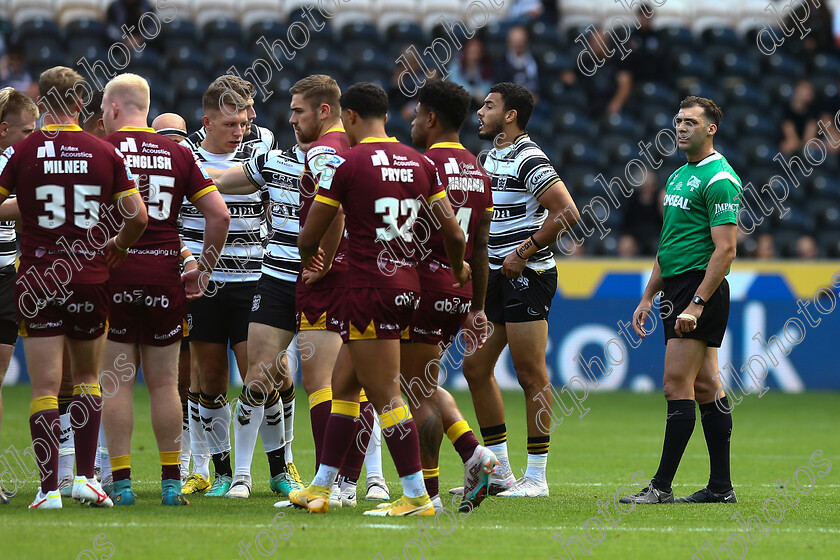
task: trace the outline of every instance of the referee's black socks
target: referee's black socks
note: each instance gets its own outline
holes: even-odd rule
[[[726,396],[713,402],[700,405],[701,419],[710,459],[710,468],[709,489],[717,493],[723,493],[732,489],[730,474],[730,441],[733,424],[728,400]]]
[[[662,454],[659,467],[652,480],[654,487],[661,491],[670,492],[672,482],[683,454],[693,432],[696,420],[695,402],[692,398],[667,401],[667,414],[665,434]]]

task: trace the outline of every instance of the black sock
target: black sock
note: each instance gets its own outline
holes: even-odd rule
[[[666,425],[662,454],[659,467],[652,480],[654,487],[661,491],[670,492],[672,482],[683,454],[694,429],[696,420],[695,401],[688,399],[668,401]]]
[[[727,492],[732,489],[730,474],[730,441],[733,424],[727,396],[710,403],[700,405],[701,420],[709,454],[710,468],[709,489],[717,493]]]
[[[227,476],[232,478],[233,474],[231,466],[230,456],[230,452],[223,452],[225,453],[212,454],[212,460],[216,476]]]
[[[272,451],[266,453],[269,462],[270,474],[272,478],[286,471],[285,462],[285,445],[276,450]]]

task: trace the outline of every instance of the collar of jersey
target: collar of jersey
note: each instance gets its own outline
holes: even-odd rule
[[[328,130],[324,133],[325,135],[334,132],[339,132],[346,133],[346,131],[343,127],[339,126],[340,127],[335,127]]]
[[[47,131],[81,131],[83,130],[79,125],[75,124],[51,124],[45,125],[40,130]]]
[[[506,153],[514,148],[517,143],[523,139],[528,137],[528,132],[524,132],[517,136],[510,145],[509,145],[504,148],[496,150],[498,154]]]
[[[457,142],[439,142],[432,145],[429,149],[440,148],[462,149],[466,149],[461,143]]]
[[[361,140],[360,143],[370,143],[387,142],[391,142],[396,143],[400,141],[395,137],[381,138],[375,137],[368,137]]]
[[[120,127],[119,131],[132,132],[150,132],[152,133],[157,132],[153,128],[147,127],[129,126],[125,126],[121,128]]]

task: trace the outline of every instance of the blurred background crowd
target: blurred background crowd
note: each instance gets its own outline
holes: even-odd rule
[[[374,81],[388,89],[392,105],[388,123],[391,133],[408,142],[415,102],[398,81],[406,66],[394,62],[413,45],[420,53],[438,37],[460,45],[445,66],[448,77],[470,90],[477,110],[493,82],[513,81],[531,88],[538,100],[528,131],[548,154],[581,209],[595,196],[604,194],[594,177],[624,178],[626,162],[639,156],[639,142],[652,142],[659,129],[670,128],[680,100],[688,94],[712,97],[725,112],[715,143],[746,184],[751,183],[757,192],[776,174],[786,180],[785,217],[778,211],[740,239],[739,255],[758,258],[840,258],[840,121],[838,95],[840,84],[840,13],[829,2],[752,0],[667,0],[643,5],[639,0],[477,0],[470,2],[445,0],[171,0],[0,0],[0,87],[10,86],[36,96],[38,73],[58,63],[80,69],[81,58],[91,66],[102,60],[97,79],[105,83],[103,68],[120,69],[121,57],[108,59],[109,47],[116,41],[132,44],[130,60],[123,70],[142,74],[152,85],[151,117],[168,110],[183,115],[192,129],[200,126],[201,94],[212,79],[234,67],[242,72],[267,53],[260,43],[289,42],[289,25],[304,21],[302,7],[329,4],[336,13],[322,30],[309,33],[308,41],[274,73],[264,89],[274,93],[267,101],[257,98],[258,123],[273,129],[284,149],[295,142],[288,118],[288,88],[302,76],[316,72],[330,73],[343,87],[357,81]],[[613,232],[603,240],[593,235],[574,254],[629,257],[656,253],[664,180],[683,160],[678,151],[648,173],[646,181],[604,222]],[[825,159],[807,177],[800,173],[793,183],[780,164],[822,145],[827,154],[814,153],[811,161]],[[144,14],[163,10],[176,15],[147,41],[137,31],[126,37],[122,27],[138,29]],[[473,116],[462,132],[464,144],[477,153],[490,147],[476,137],[477,119]],[[621,22],[637,22],[623,48],[630,53],[623,58],[614,37],[624,37]],[[584,49],[601,64],[592,75],[578,64]],[[475,29],[475,2],[483,2],[485,21]],[[413,57],[405,56],[420,77],[424,71]]]

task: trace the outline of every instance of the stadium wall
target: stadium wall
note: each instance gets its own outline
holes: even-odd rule
[[[732,302],[728,330],[718,355],[723,382],[734,392],[759,394],[767,388],[789,392],[808,390],[840,390],[840,377],[836,373],[840,357],[840,301],[840,261],[820,261],[797,263],[786,261],[737,261],[728,277]],[[549,317],[549,336],[546,359],[552,384],[558,387],[568,385],[575,389],[602,390],[624,389],[650,391],[661,389],[664,349],[661,319],[646,325],[651,334],[641,341],[633,332],[629,322],[650,275],[651,260],[585,260],[559,259],[558,264],[558,288]],[[467,387],[459,369],[463,359],[457,347],[452,347],[442,359],[443,384],[452,387]],[[22,344],[18,343],[6,379],[5,384],[28,383]],[[501,388],[518,387],[509,354],[505,351],[497,367],[496,375]],[[239,374],[232,359],[231,384],[239,384]],[[294,374],[299,380],[299,367]]]

